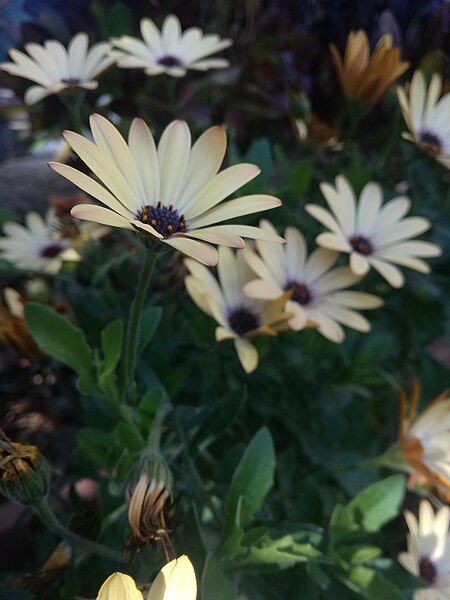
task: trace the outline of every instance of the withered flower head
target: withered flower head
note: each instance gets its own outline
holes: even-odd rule
[[[412,469],[413,480],[436,492],[445,501],[450,501],[450,398],[448,390],[439,395],[420,415],[416,417],[416,412],[420,391],[419,383],[414,380],[409,397],[402,389],[398,395],[399,431],[399,448],[403,458]]]
[[[50,468],[46,460],[35,446],[12,442],[0,428],[0,492],[13,501],[27,505],[47,495],[50,481]]]
[[[29,332],[28,327],[24,318],[24,304],[25,298],[20,295],[17,291],[11,288],[5,288],[4,293],[5,306],[0,306],[0,339],[2,339],[11,345],[23,356],[27,358],[31,361],[36,361],[43,355],[32,338]]]
[[[407,70],[409,63],[401,60],[399,48],[392,48],[392,37],[387,34],[382,36],[371,56],[367,34],[364,30],[349,32],[343,58],[334,44],[330,45],[330,51],[342,91],[348,99],[359,102],[375,103],[380,99],[391,85],[397,79]]]
[[[141,458],[135,470],[135,474],[126,490],[126,499],[128,506],[128,520],[133,533],[133,543],[138,547],[144,546],[151,541],[160,541],[165,551],[171,555],[171,549],[166,520],[166,514],[167,506],[172,494],[172,475],[166,462],[159,452],[153,452]]]

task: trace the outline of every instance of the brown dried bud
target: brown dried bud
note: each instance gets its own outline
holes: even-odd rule
[[[13,501],[27,505],[32,504],[36,500],[45,497],[48,493],[50,481],[50,467],[47,461],[36,446],[11,442],[0,428],[0,492]]]

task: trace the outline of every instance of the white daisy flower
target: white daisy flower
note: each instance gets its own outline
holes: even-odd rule
[[[448,169],[450,169],[450,92],[440,98],[442,86],[441,78],[438,73],[433,74],[429,86],[427,87],[424,76],[420,71],[415,71],[409,87],[409,91],[405,88],[398,88],[397,93],[403,116],[410,132],[402,134],[404,138],[414,142]]]
[[[319,186],[332,212],[312,203],[307,205],[305,210],[331,231],[319,235],[315,241],[325,248],[350,253],[350,268],[356,275],[364,276],[372,266],[395,288],[403,287],[404,277],[400,269],[394,265],[405,266],[424,273],[429,273],[431,268],[420,258],[440,256],[442,250],[435,244],[409,239],[428,230],[431,225],[427,219],[420,217],[411,217],[403,218],[410,208],[410,199],[401,196],[389,201],[382,207],[383,197],[382,188],[378,183],[370,182],[363,188],[357,206],[354,192],[346,178],[338,175],[335,187],[327,183],[323,183]]]
[[[225,68],[229,66],[229,62],[222,58],[208,58],[212,55],[228,47],[233,43],[230,39],[222,39],[216,34],[205,34],[197,27],[192,27],[182,32],[179,19],[173,15],[168,15],[165,19],[160,32],[152,20],[148,18],[142,19],[140,25],[142,40],[129,36],[123,36],[112,40],[112,44],[119,49],[117,65],[123,68],[136,68],[143,69],[146,74],[150,76],[158,75],[162,73],[176,77],[183,77],[188,70],[205,71],[209,69]]]
[[[99,179],[102,185],[90,177],[65,164],[49,162],[49,166],[105,205],[107,208],[86,204],[75,206],[71,212],[73,216],[106,225],[136,230],[172,247],[208,265],[217,264],[217,251],[210,243],[242,248],[245,244],[242,237],[267,239],[283,242],[282,238],[267,233],[256,227],[240,225],[214,225],[231,218],[277,207],[282,203],[275,197],[264,195],[251,195],[220,204],[224,199],[258,175],[261,170],[253,164],[234,165],[218,173],[226,151],[226,135],[224,129],[216,126],[207,130],[191,148],[191,133],[185,121],[174,121],[164,130],[157,148],[150,130],[142,119],[135,119],[131,126],[127,143],[112,123],[99,115],[93,115],[90,120],[94,143],[74,132],[65,132],[65,138],[73,149]]]
[[[400,427],[399,444],[403,457],[413,470],[414,478],[419,482],[440,495],[444,501],[449,501],[450,497],[450,398],[448,390],[439,395],[418,417],[416,412],[419,396],[419,384],[414,383],[409,399],[403,391],[399,391],[399,421]]]
[[[32,212],[25,216],[26,227],[12,222],[5,223],[3,229],[6,236],[0,239],[0,257],[22,269],[52,273],[57,273],[65,260],[73,261],[79,260],[79,256],[69,245],[67,241],[59,238],[52,229],[53,215],[50,210],[45,221],[38,213]]]
[[[198,307],[217,321],[216,336],[217,341],[232,339],[242,366],[247,373],[254,371],[258,365],[258,352],[249,340],[253,337],[264,334],[272,336],[284,328],[289,315],[283,312],[282,307],[285,302],[285,298],[281,298],[281,302],[253,300],[244,295],[243,289],[245,285],[252,278],[252,272],[246,264],[241,251],[234,254],[231,249],[219,246],[218,281],[209,269],[190,259],[185,259],[185,264],[190,273],[185,279],[185,285],[189,294]]]
[[[405,512],[405,518],[410,532],[407,538],[407,545],[408,551],[399,555],[398,560],[407,571],[421,578],[428,588],[414,592],[414,600],[448,600],[450,596],[450,545],[448,532],[450,516],[450,509],[446,506],[442,507],[436,514],[428,501],[422,499],[419,509],[419,520],[409,511]]]
[[[247,297],[272,300],[289,293],[284,309],[292,315],[288,325],[294,330],[299,330],[305,327],[317,327],[319,332],[331,341],[342,342],[346,336],[340,323],[359,331],[368,332],[371,327],[369,322],[361,315],[353,309],[373,309],[382,305],[381,299],[371,294],[344,289],[360,281],[360,277],[354,275],[347,266],[331,269],[339,254],[330,250],[316,249],[308,258],[306,244],[303,236],[296,228],[288,227],[285,232],[286,246],[277,246],[258,240],[256,246],[259,254],[247,247],[243,253],[246,261],[260,279],[253,279],[245,285],[244,290]],[[276,233],[269,221],[261,221],[260,226],[266,231]]]
[[[13,49],[8,52],[13,62],[5,62],[0,64],[0,68],[9,73],[29,80],[39,84],[30,87],[25,93],[24,99],[25,103],[31,105],[51,94],[57,94],[68,88],[83,88],[89,90],[97,88],[98,83],[94,78],[114,63],[115,55],[111,51],[111,45],[106,42],[96,43],[88,50],[89,39],[87,33],[78,33],[72,39],[66,49],[58,40],[48,40],[42,45],[35,43],[30,43],[25,46],[26,53]]]

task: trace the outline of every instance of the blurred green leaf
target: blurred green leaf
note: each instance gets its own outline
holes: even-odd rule
[[[218,561],[212,554],[209,554],[206,559],[201,580],[201,596],[202,600],[236,600],[236,592],[230,578],[225,574]]]

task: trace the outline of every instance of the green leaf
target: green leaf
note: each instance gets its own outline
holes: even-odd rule
[[[304,159],[297,164],[291,171],[288,181],[290,188],[291,193],[298,197],[304,195],[308,189],[310,184],[311,174],[311,163],[308,159]]]
[[[70,323],[67,319],[48,307],[33,302],[26,304],[25,311],[26,319],[31,335],[41,349],[47,354],[69,366],[81,375],[89,376],[93,373],[94,365],[94,358],[81,329]]]
[[[267,428],[262,428],[254,437],[246,449],[232,477],[226,505],[226,520],[224,534],[226,539],[237,528],[243,528],[249,524],[256,510],[260,508],[261,504],[273,483],[275,467],[275,452],[271,436]]]
[[[406,481],[404,476],[400,475],[394,475],[370,486],[358,494],[350,503],[347,508],[351,511],[356,522],[367,532],[376,532],[385,524],[397,516],[405,494]]]
[[[329,530],[329,546],[330,552],[341,542],[360,530],[354,519],[352,512],[345,506],[338,504],[334,509],[330,519]]]
[[[108,325],[101,333],[101,342],[104,360],[103,367],[103,372],[112,373],[115,369],[121,357],[123,333],[123,321],[119,319],[108,324]]]
[[[136,452],[141,450],[143,446],[143,441],[140,436],[138,432],[131,426],[124,422],[120,422],[114,429],[114,433],[118,446],[122,448],[128,448],[132,452]]]
[[[213,404],[196,434],[193,439],[192,443],[193,447],[198,445],[206,440],[213,440],[217,437],[225,433],[238,416],[241,409],[245,401],[246,395],[246,388],[234,390]]]
[[[201,596],[202,600],[236,600],[236,593],[232,581],[225,573],[216,558],[211,554],[209,554],[206,559],[201,581]]]
[[[142,314],[139,333],[138,356],[140,356],[145,350],[152,339],[161,320],[163,312],[162,308],[157,306],[151,306],[144,310]]]
[[[360,565],[380,556],[382,552],[382,549],[370,545],[356,544],[358,545],[349,546],[345,548],[340,552],[340,556],[350,565],[355,566]]]
[[[351,589],[361,594],[364,599],[371,600],[400,600],[404,600],[404,597],[396,586],[377,571],[363,566],[359,566],[352,569],[345,577],[340,579]]]

